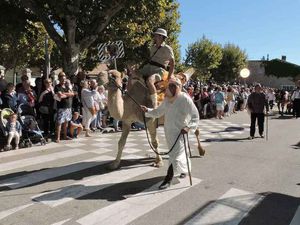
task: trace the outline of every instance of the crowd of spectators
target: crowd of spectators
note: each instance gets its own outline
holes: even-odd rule
[[[206,85],[196,80],[191,80],[185,84],[184,88],[193,100],[198,110],[201,119],[214,118],[222,119],[225,117],[237,113],[237,111],[242,111],[246,109],[248,97],[254,90],[255,84],[249,86],[235,83],[231,84],[226,83],[220,84],[209,82]],[[285,114],[290,114],[297,118],[300,116],[300,81],[298,81],[296,89],[291,91],[283,90],[267,87],[263,87],[263,91],[265,94],[271,110],[274,110],[274,105],[276,105],[279,113],[282,117]]]
[[[82,73],[72,77],[67,77],[65,73],[60,72],[56,81],[52,75],[48,78],[39,77],[35,79],[35,86],[31,85],[28,75],[24,72],[21,77],[21,82],[16,85],[5,81],[4,74],[0,76],[1,89],[0,92],[0,109],[8,108],[17,114],[19,113],[19,106],[24,104],[35,110],[35,117],[43,132],[43,135],[47,141],[51,139],[59,143],[61,139],[70,140],[77,137],[83,131],[85,131],[85,136],[90,137],[91,130],[95,131],[97,129],[101,130],[109,125],[109,113],[107,109],[107,92],[103,86],[98,84],[96,79],[92,79]],[[114,127],[116,131],[121,129],[118,127]]]
[[[55,80],[53,76],[46,78],[40,77],[35,79],[35,86],[31,85],[29,78],[25,72],[21,77],[21,82],[16,85],[6,82],[3,74],[0,75],[0,108],[10,108],[17,114],[19,104],[26,104],[35,109],[37,121],[43,131],[43,135],[47,141],[52,138],[55,142],[60,142],[61,139],[68,140],[75,138],[84,130],[86,137],[90,137],[92,131],[105,129],[108,126],[112,126],[118,132],[121,128],[121,124],[116,120],[110,117],[107,107],[108,96],[104,86],[98,84],[96,79],[91,79],[82,72],[75,76],[69,77],[62,71],[58,76],[58,80]],[[246,86],[239,84],[218,84],[211,82],[204,84],[196,80],[190,80],[185,84],[184,89],[192,98],[198,110],[201,119],[215,118],[220,119],[246,109],[247,101],[248,97],[253,90],[253,86]],[[291,92],[264,87],[264,91],[266,95],[271,109],[276,105],[280,114],[293,114],[297,119],[300,115],[300,96],[299,83],[298,88]],[[137,123],[135,127],[141,129],[144,127]]]

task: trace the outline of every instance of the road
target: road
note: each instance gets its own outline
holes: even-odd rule
[[[115,156],[120,133],[99,134],[95,132],[91,138],[81,137],[75,140],[58,143],[50,143],[45,146],[39,146],[0,153],[0,224],[7,225],[77,225],[102,224],[167,225],[177,224],[252,225],[300,225],[300,148],[294,145],[300,140],[299,129],[300,121],[287,116],[280,117],[276,115],[269,118],[268,140],[257,137],[253,140],[248,140],[249,132],[249,115],[245,112],[240,112],[222,120],[213,119],[200,121],[201,139],[206,151],[205,157],[199,157],[196,148],[196,138],[190,135],[190,143],[192,150],[192,187],[188,177],[184,179],[174,178],[171,188],[163,191],[157,189],[167,171],[167,157],[164,157],[165,165],[158,169],[150,166],[154,155],[149,149],[144,131],[134,131],[130,133],[124,152],[120,170],[108,171],[106,166]],[[158,130],[161,151],[167,151],[162,126]]]

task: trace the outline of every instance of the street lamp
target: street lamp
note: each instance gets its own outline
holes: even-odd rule
[[[250,74],[250,70],[248,68],[244,68],[240,71],[240,75],[244,80],[244,84],[246,87],[246,78],[248,78]]]

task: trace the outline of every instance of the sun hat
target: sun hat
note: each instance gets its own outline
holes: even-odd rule
[[[167,31],[165,29],[159,28],[153,33],[156,34],[163,36],[167,38],[168,36],[167,35]]]

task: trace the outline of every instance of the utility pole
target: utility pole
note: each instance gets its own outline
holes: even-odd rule
[[[45,71],[44,69],[46,77],[47,78],[49,78],[50,70],[50,57],[48,49],[49,45],[48,46],[49,42],[49,38],[47,34],[45,37]]]

